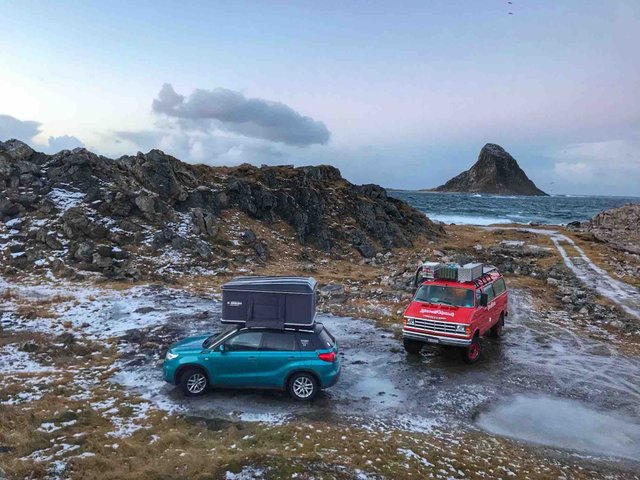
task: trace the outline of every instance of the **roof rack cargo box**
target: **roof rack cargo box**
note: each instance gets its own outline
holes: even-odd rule
[[[458,281],[463,282],[469,282],[475,280],[483,275],[483,263],[468,263],[458,268]]]
[[[310,327],[314,325],[316,310],[316,295],[317,283],[315,279],[311,277],[244,276],[246,277],[236,277],[222,286],[223,298],[221,323],[243,324],[248,327],[297,328]]]

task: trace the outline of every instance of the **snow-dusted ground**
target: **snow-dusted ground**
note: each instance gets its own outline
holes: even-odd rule
[[[640,320],[640,289],[611,277],[607,272],[596,265],[572,239],[556,230],[546,229],[511,227],[486,227],[492,230],[518,230],[548,236],[551,240],[562,257],[565,264],[585,285],[593,289],[603,296],[616,303],[628,313]],[[568,244],[579,253],[578,257],[570,256],[562,244]]]
[[[35,359],[34,359],[32,355],[19,349],[17,344],[10,344],[0,348],[0,375],[23,373],[46,373],[54,371],[54,368],[49,366],[44,366]]]
[[[501,341],[484,340],[484,359],[471,368],[461,362],[457,350],[428,349],[421,356],[407,356],[392,332],[379,329],[371,322],[358,319],[322,315],[318,317],[339,341],[344,370],[338,384],[322,393],[313,404],[294,403],[284,393],[253,391],[215,391],[199,399],[185,399],[177,388],[162,381],[161,374],[162,349],[142,350],[130,330],[141,329],[156,340],[219,331],[220,304],[214,295],[195,295],[183,290],[149,286],[116,291],[62,284],[31,287],[11,285],[0,282],[0,290],[10,288],[17,295],[40,299],[64,295],[68,297],[55,307],[61,318],[28,320],[15,315],[15,300],[5,300],[0,306],[2,327],[11,331],[33,331],[56,334],[71,326],[78,335],[84,335],[98,342],[114,341],[122,356],[110,381],[126,387],[133,397],[123,405],[91,397],[91,392],[106,367],[87,366],[74,377],[80,387],[75,398],[87,400],[95,411],[112,420],[114,443],[144,427],[151,409],[159,409],[171,413],[228,420],[283,423],[293,419],[321,419],[385,432],[391,429],[419,432],[470,430],[480,427],[493,431],[487,420],[476,424],[476,419],[504,402],[516,404],[521,394],[541,395],[558,402],[577,401],[594,412],[593,418],[623,418],[631,435],[640,430],[640,360],[624,356],[607,342],[584,337],[575,330],[568,315],[561,312],[543,314],[535,311],[530,298],[522,291],[512,290],[510,314],[507,320],[506,335]],[[36,373],[44,367],[35,355],[20,351],[11,344],[4,347],[0,366],[3,382],[24,381],[24,399],[20,395],[4,400],[12,404],[27,402],[48,387],[45,379],[56,375]],[[535,434],[535,442],[556,446],[554,438],[540,438],[540,431],[514,414],[515,430],[525,441]],[[569,436],[563,447],[581,451],[586,430],[583,436]],[[601,451],[605,455],[629,456],[629,450],[614,450]],[[22,366],[35,373],[27,380],[15,371]],[[133,410],[135,419],[120,416],[121,405]],[[57,452],[42,452],[49,458]]]

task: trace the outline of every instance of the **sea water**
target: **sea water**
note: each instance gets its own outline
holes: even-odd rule
[[[390,196],[403,200],[424,213],[431,219],[449,224],[485,225],[510,223],[565,224],[575,221],[585,221],[602,211],[631,203],[640,203],[640,197],[571,196],[522,196],[440,193],[396,190],[388,192]]]

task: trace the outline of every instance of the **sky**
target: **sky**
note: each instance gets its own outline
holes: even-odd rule
[[[360,1],[144,1],[0,1],[0,140],[16,137],[47,153],[81,146],[110,157],[158,148],[185,161],[215,165],[257,164],[333,164],[349,181],[410,189],[434,187],[473,165],[484,143],[498,143],[511,153],[539,187],[551,194],[640,195],[640,3],[636,0],[522,0]]]

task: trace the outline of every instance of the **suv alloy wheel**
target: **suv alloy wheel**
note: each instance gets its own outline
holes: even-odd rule
[[[207,391],[209,383],[205,374],[200,368],[190,367],[185,370],[181,377],[180,386],[186,396],[198,396],[203,395]]]
[[[301,373],[297,373],[292,376],[289,382],[289,392],[292,398],[301,401],[310,401],[318,394],[318,383],[314,376],[308,373],[302,372]]]

